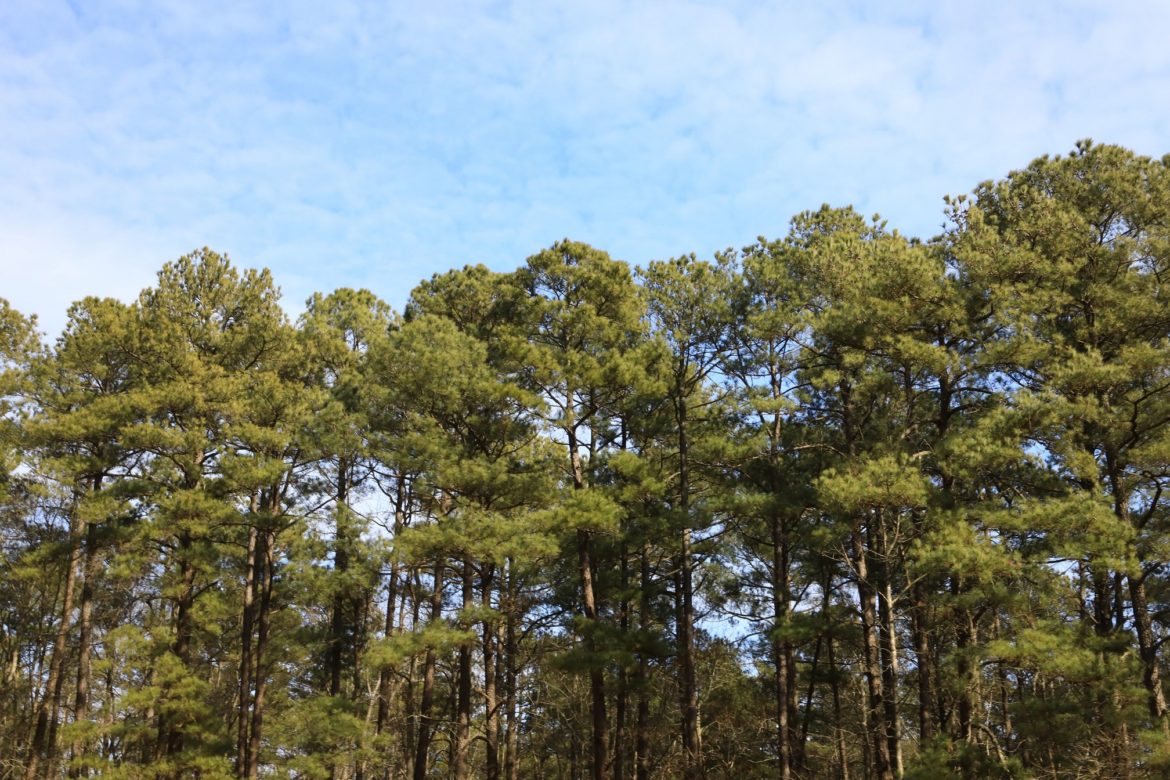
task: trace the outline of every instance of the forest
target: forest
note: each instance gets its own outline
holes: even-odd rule
[[[823,207],[794,216],[785,235],[703,258],[691,254],[634,267],[582,242],[559,241],[504,273],[474,264],[421,281],[400,313],[366,289],[316,294],[291,318],[269,271],[244,269],[206,247],[167,264],[134,302],[85,297],[50,342],[33,318],[0,301],[0,778],[319,778],[332,780],[753,778],[866,780],[970,778],[1147,778],[1170,774],[1170,724],[1164,687],[1170,626],[1170,298],[1170,161],[1088,141],[944,201],[937,237],[915,239],[851,209]]]

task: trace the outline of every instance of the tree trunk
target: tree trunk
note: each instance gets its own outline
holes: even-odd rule
[[[1149,712],[1155,724],[1165,736],[1170,737],[1170,724],[1167,717],[1167,705],[1160,677],[1157,653],[1158,644],[1154,636],[1145,587],[1144,578],[1130,576],[1129,587],[1140,656],[1143,663],[1143,683],[1147,690]]]
[[[778,776],[781,780],[788,780],[791,776],[792,760],[791,743],[789,737],[789,655],[787,643],[782,634],[787,628],[789,605],[788,549],[783,517],[778,512],[772,516],[771,526],[773,555],[772,567],[773,617],[773,631],[772,648],[774,668],[774,702],[776,711]]]
[[[912,590],[913,605],[912,618],[912,640],[917,668],[919,740],[921,745],[930,742],[934,736],[934,718],[931,710],[935,697],[933,689],[933,656],[927,631],[929,617],[927,613],[926,592],[921,583],[916,583]]]
[[[603,669],[596,661],[596,638],[593,631],[589,631],[585,641],[587,651],[590,656],[590,683],[592,738],[592,780],[609,780],[608,749],[608,730]],[[584,618],[593,626],[597,625],[599,618],[593,579],[591,552],[591,535],[586,529],[578,529],[577,534],[577,547],[579,574],[582,587],[582,604]],[[568,433],[568,445],[575,490],[583,490],[586,486],[583,468],[575,429],[569,428]]]
[[[700,780],[704,775],[701,753],[701,740],[694,658],[695,646],[693,593],[693,560],[691,548],[690,487],[686,405],[682,388],[678,388],[676,410],[679,476],[679,509],[683,523],[679,551],[679,590],[677,624],[680,686],[680,710],[682,714],[682,734],[684,777],[688,780]]]
[[[892,768],[899,778],[904,772],[900,745],[899,718],[897,708],[897,641],[892,580],[891,552],[889,548],[886,527],[879,516],[876,532],[878,558],[880,562],[881,586],[878,594],[880,650],[885,724],[889,752]]]
[[[257,614],[257,629],[255,651],[254,695],[249,740],[247,779],[254,780],[258,777],[262,742],[263,722],[265,714],[265,700],[268,674],[265,656],[267,651],[270,629],[275,557],[274,553],[275,535],[270,529],[259,534],[257,558],[260,567],[258,581],[260,593]]]
[[[972,680],[974,669],[969,657],[969,649],[976,643],[975,628],[970,609],[960,606],[957,610],[956,639],[956,666],[960,685],[958,693],[957,710],[958,720],[956,738],[959,742],[970,743],[973,737],[973,717],[974,709]],[[951,577],[951,593],[956,599],[963,594],[964,588],[957,577]]]
[[[849,780],[849,768],[846,750],[845,734],[842,719],[842,714],[840,698],[840,690],[833,637],[831,633],[827,636],[827,660],[830,670],[830,685],[833,705],[834,727],[834,732],[839,769],[840,780]]]
[[[487,780],[499,780],[500,773],[499,754],[499,708],[497,698],[497,660],[496,647],[498,622],[490,617],[492,608],[492,594],[494,586],[494,566],[485,562],[481,578],[481,594],[484,617],[482,628],[483,680],[485,707],[485,718],[486,776]]]
[[[91,521],[86,528],[84,559],[82,566],[82,583],[79,610],[78,663],[74,707],[74,722],[86,721],[89,716],[89,693],[92,681],[92,618],[94,595],[94,584],[98,575],[97,556],[97,525]],[[83,767],[88,751],[88,745],[81,737],[75,737],[71,747],[72,756],[77,765],[70,769],[69,777],[88,776],[89,771]],[[100,478],[94,480],[94,491],[100,490]]]
[[[433,705],[435,674],[436,649],[432,646],[427,649],[423,675],[423,687],[418,713],[417,741],[413,780],[426,780],[428,765],[430,741],[433,730],[431,711]],[[435,562],[434,575],[434,587],[431,598],[430,624],[436,624],[441,618],[444,567],[441,559]]]
[[[518,722],[517,697],[518,641],[517,633],[518,611],[518,592],[514,562],[509,558],[507,577],[507,604],[504,612],[505,624],[505,713],[506,717],[505,730],[505,780],[518,780]]]
[[[645,647],[640,647],[638,654],[638,663],[636,671],[636,687],[638,695],[637,716],[635,730],[635,750],[636,780],[650,780],[649,749],[649,691],[648,657]],[[640,557],[640,582],[639,627],[643,639],[648,636],[651,627],[650,598],[651,579],[649,558],[650,552],[650,542],[644,542]]]
[[[63,587],[61,617],[50,658],[48,679],[37,712],[35,725],[24,774],[25,780],[33,780],[37,775],[40,759],[44,756],[49,764],[54,762],[56,725],[63,691],[63,672],[67,640],[71,625],[76,575],[79,560],[81,528],[82,522],[75,507],[71,513],[69,535],[69,552]]]
[[[872,762],[875,775],[879,780],[893,780],[893,774],[887,729],[886,730],[881,670],[879,664],[879,652],[875,638],[877,618],[875,613],[873,588],[869,581],[868,562],[868,553],[863,542],[861,529],[856,529],[853,535],[854,564],[857,576],[857,591],[862,621],[863,665],[867,697],[867,722],[869,734],[868,742],[872,745],[873,755]]]
[[[375,724],[375,735],[380,737],[387,729],[391,705],[392,669],[389,664],[384,664],[379,671],[378,692],[378,703]],[[384,632],[387,639],[395,635],[395,609],[398,596],[398,584],[400,573],[400,562],[396,556],[391,562],[387,586],[387,601],[385,613]],[[404,525],[406,505],[405,483],[400,474],[397,484],[394,507],[394,517],[393,536],[397,539]],[[391,780],[392,764],[386,760],[383,780]]]
[[[243,600],[241,635],[241,653],[239,665],[237,728],[237,746],[236,769],[237,777],[246,778],[249,764],[249,724],[252,700],[252,645],[254,633],[255,609],[255,584],[257,565],[258,530],[254,524],[249,529]]]
[[[458,654],[459,659],[458,668],[455,741],[453,748],[452,776],[457,780],[469,780],[468,754],[470,745],[472,650],[470,641],[466,641],[460,644]],[[474,607],[473,578],[473,571],[470,561],[465,558],[462,563],[462,608],[465,613]]]
[[[190,534],[185,531],[180,534],[179,541],[180,575],[182,585],[176,605],[175,626],[175,638],[172,649],[184,672],[190,673],[190,645],[192,633],[192,614],[194,605],[196,569],[192,557],[193,540]],[[173,713],[162,714],[162,755],[169,758],[179,755],[184,749],[184,726]],[[171,698],[172,692],[168,689],[164,695],[167,699]],[[172,776],[177,779],[180,773],[176,771]]]
[[[614,780],[626,780],[626,726],[629,692],[629,676],[624,663],[619,672],[617,699],[615,707],[614,748]],[[630,610],[628,552],[626,542],[623,538],[620,547],[620,590],[622,594],[619,609],[619,626],[622,636],[628,638],[630,626]]]

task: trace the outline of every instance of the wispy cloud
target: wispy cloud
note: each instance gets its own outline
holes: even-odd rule
[[[563,235],[587,240],[635,263],[692,250],[701,253],[784,232],[791,214],[827,201],[881,212],[905,232],[930,236],[941,222],[941,198],[1088,136],[1159,155],[1170,150],[1170,52],[1163,42],[1170,6],[1139,3],[911,3],[892,14],[862,3],[824,8],[793,4],[464,2],[386,9],[363,3],[69,3],[15,1],[0,9],[0,293],[56,330],[68,301],[87,293],[131,297],[164,261],[204,244],[229,252],[241,265],[270,265],[294,309],[311,290],[366,284],[399,306],[418,278],[469,261],[506,268]]]

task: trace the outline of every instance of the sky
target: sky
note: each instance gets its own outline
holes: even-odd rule
[[[312,292],[366,286],[400,309],[418,280],[471,262],[507,271],[562,237],[585,241],[635,265],[694,252],[701,256],[785,234],[792,215],[827,203],[880,214],[903,233],[929,238],[943,227],[943,198],[1018,169],[1040,154],[1065,154],[1086,137],[1158,157],[1170,152],[1170,2],[1048,0],[960,2],[508,2],[227,2],[96,0],[1,0],[0,5],[0,294],[21,312],[37,314],[50,338],[61,330],[69,303],[89,294],[132,300],[165,262],[207,245],[242,267],[270,267],[293,316]]]

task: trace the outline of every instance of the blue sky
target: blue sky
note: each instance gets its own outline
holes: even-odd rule
[[[1022,166],[1039,153],[1066,153],[1080,137],[1122,144],[1149,155],[1170,153],[1170,2],[904,2],[900,3],[476,2],[390,3],[3,0],[0,17],[0,294],[56,332],[69,302],[86,294],[133,298],[163,263],[203,245],[228,253],[238,265],[271,267],[293,314],[311,291],[365,285],[399,308],[418,279],[472,261],[507,270],[561,237],[587,241],[633,263],[748,244],[758,235],[781,236],[795,213],[827,202],[880,213],[905,233],[929,237],[942,225],[942,198]]]

